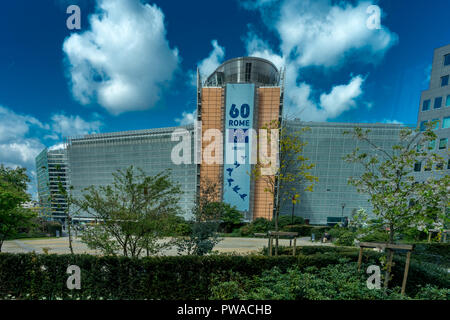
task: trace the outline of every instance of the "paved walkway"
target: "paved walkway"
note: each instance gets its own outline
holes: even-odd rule
[[[2,252],[21,253],[25,253],[29,252],[44,253],[43,249],[47,248],[49,253],[64,254],[70,253],[68,237],[63,237],[61,238],[38,239],[22,240],[17,240],[5,241],[2,248]],[[214,250],[230,253],[234,252],[240,254],[255,252],[259,252],[263,247],[268,245],[268,239],[260,238],[246,238],[224,237],[222,241],[215,246]],[[89,249],[79,238],[75,238],[73,244],[74,252],[79,254],[83,253],[94,254],[100,254],[97,251]],[[309,240],[309,236],[304,238],[297,238],[297,246],[301,246],[322,245],[329,246],[333,244],[322,244],[318,242],[313,243]],[[177,255],[176,247],[161,252],[162,255]],[[279,245],[288,246],[290,241],[285,239],[280,239]]]

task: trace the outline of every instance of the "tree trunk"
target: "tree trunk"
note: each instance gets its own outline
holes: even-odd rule
[[[279,231],[278,222],[279,214],[278,210],[278,206],[276,207],[275,216],[275,231],[277,232]],[[277,235],[275,238],[275,256],[278,256],[279,237],[278,235]]]
[[[67,219],[68,221],[68,231],[69,241],[69,245],[70,251],[72,255],[74,254],[73,249],[72,243],[71,228],[71,219],[68,215]]]
[[[389,227],[390,228],[389,233],[389,242],[390,244],[394,244],[394,231],[393,224],[390,224]]]

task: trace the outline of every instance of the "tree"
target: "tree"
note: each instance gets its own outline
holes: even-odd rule
[[[241,224],[244,217],[242,213],[234,207],[233,207],[226,203],[218,203],[222,208],[222,212],[220,218],[221,221],[224,226],[225,232],[232,232],[233,228],[238,225]]]
[[[314,168],[314,164],[310,163],[308,158],[303,155],[303,149],[308,144],[300,139],[302,133],[310,130],[310,128],[305,127],[298,131],[294,132],[289,132],[284,124],[286,120],[282,120],[281,127],[279,121],[274,120],[264,125],[261,129],[267,130],[268,144],[271,145],[270,130],[279,130],[279,148],[278,152],[279,162],[274,171],[274,175],[262,175],[262,169],[268,166],[259,159],[257,163],[252,171],[252,175],[255,180],[261,179],[266,186],[264,190],[272,195],[274,199],[273,217],[275,221],[275,232],[279,229],[278,223],[281,205],[290,201],[294,205],[301,201],[300,192],[305,191],[309,192],[313,190],[314,183],[318,181],[318,178],[312,175],[310,171]],[[276,239],[276,254],[278,247],[278,236]],[[302,185],[302,190],[298,190],[297,185]],[[261,149],[260,144],[257,149]]]
[[[61,166],[59,164],[55,166],[57,177],[57,191],[50,194],[50,203],[54,205],[58,208],[63,210],[67,226],[69,243],[69,247],[71,254],[74,254],[73,248],[72,229],[72,225],[73,221],[72,219],[71,208],[73,208],[74,199],[73,198],[71,192],[73,189],[72,185],[67,188],[64,185],[61,177],[64,176]],[[63,200],[64,205],[61,205],[60,200]]]
[[[154,176],[148,176],[140,169],[135,170],[132,166],[124,170],[119,170],[113,174],[114,180],[111,185],[98,187],[92,186],[85,189],[81,199],[75,199],[74,204],[82,210],[90,214],[98,223],[83,232],[82,239],[90,248],[99,249],[104,255],[115,255],[120,249],[125,256],[137,257],[145,250],[148,254],[158,252],[163,246],[160,241],[169,227],[168,223],[179,211],[178,202],[181,192],[179,185],[172,182],[170,178],[170,170],[164,171]]]
[[[224,205],[220,204],[220,192],[218,185],[207,179],[202,179],[201,188],[192,211],[192,217],[190,221],[191,229],[188,236],[175,239],[174,243],[177,247],[177,250],[179,254],[185,253],[189,255],[204,255],[211,252],[216,244],[220,242],[217,232],[218,231],[220,219],[223,215]]]
[[[443,220],[446,206],[448,208],[448,176],[440,179],[432,178],[426,183],[419,183],[414,176],[414,167],[420,163],[424,163],[426,168],[429,168],[431,176],[436,163],[441,163],[442,158],[425,146],[437,138],[432,129],[434,124],[430,123],[424,132],[407,128],[401,128],[399,135],[399,143],[395,144],[391,150],[385,149],[375,143],[369,136],[370,130],[364,130],[356,127],[353,132],[347,131],[343,134],[350,134],[356,139],[369,145],[372,150],[371,154],[362,152],[357,148],[344,158],[347,162],[360,164],[364,170],[360,177],[350,177],[349,183],[355,186],[360,193],[368,194],[373,208],[373,212],[382,224],[389,229],[389,243],[394,243],[396,233],[415,224],[425,224],[430,218]],[[441,210],[431,210],[433,206]],[[434,212],[437,216],[433,217],[430,212]]]
[[[31,223],[31,219],[36,215],[32,211],[21,207],[23,203],[30,200],[30,196],[26,192],[27,188],[27,184],[30,180],[26,173],[26,169],[19,167],[15,169],[8,168],[3,165],[0,165],[0,253],[5,240],[15,236],[20,228],[26,227]]]

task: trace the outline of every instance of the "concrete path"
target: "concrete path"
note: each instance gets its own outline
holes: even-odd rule
[[[44,253],[44,248],[47,248],[49,253],[64,254],[70,253],[69,246],[69,242],[67,237],[60,238],[19,240],[4,241],[2,252],[23,253],[31,252]],[[239,253],[237,254],[255,253],[259,252],[263,247],[268,245],[268,239],[260,238],[246,238],[224,237],[222,241],[215,246],[214,250],[226,253]],[[100,253],[90,249],[83,243],[82,243],[80,238],[75,238],[73,244],[74,252],[79,254],[83,253],[94,254],[98,254]],[[309,239],[309,237],[297,238],[297,246],[323,245],[328,246],[333,245],[328,243],[324,244],[317,242],[312,243]],[[161,255],[177,255],[176,247],[161,252]],[[279,244],[282,246],[289,246],[289,240],[284,239],[280,239]]]

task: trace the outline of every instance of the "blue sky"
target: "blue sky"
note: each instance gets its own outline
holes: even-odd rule
[[[399,122],[412,125],[416,122],[420,93],[427,88],[433,49],[450,43],[450,2],[446,0],[398,0],[370,1],[294,0],[222,1],[56,0],[36,1],[17,0],[2,2],[0,9],[0,164],[25,166],[34,175],[34,158],[43,148],[58,145],[67,136],[97,132],[106,132],[172,126],[189,122],[195,107],[195,89],[192,83],[197,65],[205,76],[222,62],[237,56],[254,55],[268,58],[280,67],[286,67],[286,112],[291,116],[313,121],[372,122]],[[81,30],[68,30],[66,26],[66,7],[76,3],[81,9]],[[381,29],[368,29],[366,22],[370,15],[365,9],[374,4],[381,8]]]

